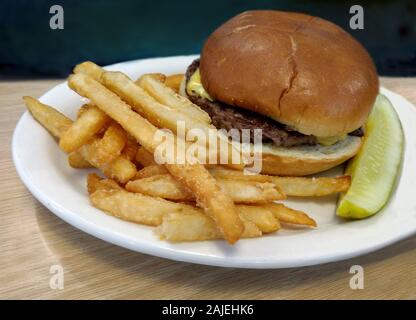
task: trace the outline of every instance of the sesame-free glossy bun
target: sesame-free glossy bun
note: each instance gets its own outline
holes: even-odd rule
[[[236,16],[218,28],[207,40],[202,51],[200,65],[201,79],[204,87],[213,98],[228,104],[258,112],[287,125],[304,134],[311,134],[319,137],[338,136],[351,132],[363,125],[374,103],[379,87],[378,78],[375,67],[370,57],[361,44],[335,24],[320,18],[303,14],[275,11],[247,11]]]

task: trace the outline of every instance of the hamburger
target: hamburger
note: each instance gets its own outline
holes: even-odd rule
[[[315,173],[335,167],[356,155],[362,144],[364,133],[363,127],[375,101],[379,88],[378,76],[373,61],[363,46],[350,35],[335,24],[320,18],[298,13],[262,10],[244,12],[227,21],[212,33],[205,43],[200,57],[189,66],[181,86],[181,94],[186,96],[210,115],[213,125],[219,129],[262,129],[262,173],[301,176]]]

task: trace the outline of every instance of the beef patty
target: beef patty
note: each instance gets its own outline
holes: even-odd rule
[[[213,125],[218,129],[226,129],[224,130],[236,129],[240,131],[240,135],[242,129],[249,129],[251,142],[254,142],[254,129],[262,129],[262,143],[272,143],[278,146],[291,147],[301,145],[316,145],[318,142],[316,137],[312,135],[305,135],[294,130],[287,126],[265,116],[243,109],[234,107],[218,101],[211,101],[200,96],[188,95],[188,98],[195,104],[201,107],[204,111],[208,113],[212,120]],[[199,66],[199,59],[195,59],[187,70],[185,76],[187,85],[190,78]],[[349,134],[351,135],[358,136],[363,136],[363,130],[361,128]]]

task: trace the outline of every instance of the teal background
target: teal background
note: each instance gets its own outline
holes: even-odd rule
[[[304,12],[331,20],[352,34],[366,46],[375,60],[380,73],[390,75],[416,75],[416,1],[287,1],[269,0],[247,1],[242,0],[216,1],[170,1],[166,0],[140,1],[127,0],[113,1],[105,0],[39,1],[5,1],[0,2],[0,73],[20,76],[67,75],[74,65],[81,61],[92,60],[103,65],[121,61],[149,57],[199,53],[205,39],[217,26],[239,12],[250,9],[273,9]],[[361,4],[365,10],[365,30],[349,30],[349,9],[352,4]],[[49,26],[50,15],[49,8],[54,4],[62,5],[64,9],[64,30],[51,30]]]

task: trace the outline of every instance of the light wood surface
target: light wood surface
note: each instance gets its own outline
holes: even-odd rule
[[[277,270],[242,270],[203,266],[176,262],[137,253],[106,243],[80,231],[62,221],[44,207],[31,195],[18,178],[11,157],[10,147],[13,130],[19,117],[24,111],[21,95],[30,95],[37,97],[63,80],[9,81],[0,82],[0,237],[0,298],[37,299],[57,298],[78,299],[226,299],[304,299],[326,299],[399,298],[416,299],[416,236],[371,254],[345,261],[312,267]],[[416,105],[416,79],[384,78],[381,84],[403,95]],[[349,268],[356,264],[363,266],[365,273],[365,289],[352,291],[349,286],[350,277]],[[60,264],[64,269],[64,290],[52,290],[49,285],[50,277],[50,266]]]

